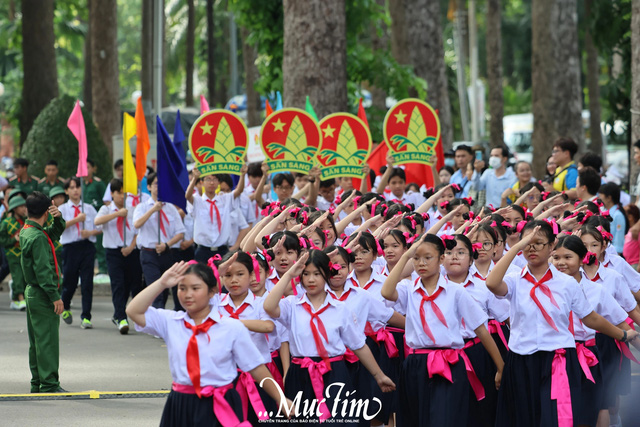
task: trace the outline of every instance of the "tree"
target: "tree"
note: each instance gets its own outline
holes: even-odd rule
[[[91,71],[91,35],[90,22],[87,22],[87,30],[85,35],[84,50],[84,65],[83,86],[82,95],[84,107],[91,111],[93,103],[92,98]],[[87,4],[88,16],[90,17],[91,0],[87,0],[86,3]]]
[[[534,0],[532,4],[532,109],[534,117],[534,128],[532,138],[534,175],[543,177],[547,158],[550,154],[554,141],[560,136],[573,138],[582,149],[584,142],[581,113],[582,108],[577,29],[577,7],[576,0]]]
[[[372,30],[372,34],[371,38],[372,42],[372,49],[375,51],[385,51],[389,49],[390,39],[387,26],[383,19],[379,19],[378,22],[373,21]],[[385,90],[375,85],[371,85],[372,107],[382,111],[386,111],[386,100],[387,94]],[[386,10],[385,0],[375,0],[379,8],[384,11]]]
[[[195,0],[187,0],[188,10],[187,36],[186,39],[186,77],[185,100],[186,107],[192,107],[194,104],[193,89],[195,46],[195,27],[196,23],[195,12]]]
[[[215,106],[214,98],[215,92],[215,49],[214,32],[215,28],[214,13],[214,0],[206,0],[206,15],[207,29],[206,33],[207,43],[207,86],[209,101]]]
[[[406,8],[406,16],[408,27],[408,40],[410,51],[410,55],[416,75],[427,82],[427,94],[426,101],[435,109],[439,110],[439,116],[441,127],[441,138],[445,150],[451,148],[453,141],[453,135],[451,111],[444,55],[444,47],[440,22],[440,2],[436,0],[405,0]]]
[[[253,45],[247,41],[249,33],[247,29],[242,26],[240,33],[241,33],[243,52],[243,61],[245,73],[245,91],[247,99],[247,118],[248,126],[259,126],[262,121],[259,113],[260,109],[260,98],[255,88],[255,83],[257,79],[257,69],[255,65],[256,55],[255,49]]]
[[[345,0],[311,0],[302,2],[297,0],[284,0],[284,45],[282,66],[284,101],[286,107],[304,108],[307,94],[309,96],[319,117],[332,113],[347,110],[346,33],[346,23]]]
[[[153,97],[153,22],[154,0],[142,0],[141,49],[141,70],[140,74],[141,90],[141,96],[146,115],[147,121],[151,120],[153,116],[151,115],[152,109],[151,109]]]
[[[120,132],[119,80],[118,75],[117,13],[117,0],[92,0],[90,21],[92,46],[91,45],[92,57],[91,61],[92,67],[92,96],[95,101],[93,105],[93,115],[97,126],[100,131],[103,140],[111,156],[112,150],[112,137]]]
[[[389,0],[389,11],[391,19],[391,49],[393,56],[399,64],[406,65],[412,64],[409,50],[409,46],[407,30],[407,13],[405,3],[410,0]]]
[[[502,62],[501,21],[501,0],[488,0],[487,4],[486,43],[487,71],[488,93],[490,120],[490,143],[491,147],[499,147],[504,145],[503,116],[504,102],[502,80]]]
[[[58,78],[56,62],[54,26],[54,0],[22,0],[22,47],[23,61],[22,118],[20,124],[20,142],[24,142],[37,116],[48,103],[58,95]]]
[[[598,51],[591,34],[591,24],[593,0],[585,0],[585,29],[584,38],[586,57],[586,79],[589,97],[590,125],[590,132],[591,138],[590,151],[598,154],[602,153],[603,143],[600,125],[601,116],[599,78]]]
[[[640,140],[640,0],[632,0],[631,30],[631,71],[632,77],[631,100],[631,110],[633,114],[631,116],[631,141],[634,142]],[[631,161],[631,171],[630,175],[632,183],[636,181],[632,180],[638,175],[638,166],[635,161]]]

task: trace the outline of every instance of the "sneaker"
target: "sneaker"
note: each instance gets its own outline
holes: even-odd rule
[[[120,334],[124,335],[128,334],[129,329],[129,325],[126,319],[122,319],[118,324],[118,327]]]
[[[68,325],[71,325],[73,320],[72,314],[70,310],[65,310],[64,312],[63,310],[62,317],[63,321]]]
[[[20,302],[18,301],[11,301],[10,305],[10,309],[12,310],[16,310],[16,311],[21,309]]]
[[[20,312],[21,311],[26,311],[27,305],[26,300],[21,300],[23,301],[19,301]]]
[[[86,319],[82,319],[81,326],[82,329],[92,329],[93,327],[91,321],[85,318]]]

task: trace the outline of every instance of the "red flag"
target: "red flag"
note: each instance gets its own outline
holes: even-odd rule
[[[85,177],[88,175],[87,166],[87,142],[85,126],[79,102],[77,100],[74,108],[68,120],[67,125],[70,130],[78,141],[78,148],[79,156],[76,176],[81,177]]]
[[[200,95],[200,115],[204,114],[204,113],[209,111],[209,105],[204,95]]]
[[[147,154],[150,148],[150,144],[146,122],[142,105],[141,98],[138,98],[135,115],[137,143],[136,152],[136,172],[138,181],[141,181],[145,176],[147,169]]]
[[[268,100],[266,100],[265,108],[266,116],[267,117],[274,112]]]
[[[357,116],[364,122],[368,129],[368,127],[369,127],[367,118],[366,113],[363,106],[362,98],[360,98],[359,101],[359,106]]]

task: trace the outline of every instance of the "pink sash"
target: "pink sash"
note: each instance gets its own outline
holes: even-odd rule
[[[587,346],[595,346],[595,339],[592,339],[585,342],[584,344],[580,342],[576,342],[576,349],[579,362],[584,373],[587,379],[588,379],[595,384],[595,381],[590,371],[590,367],[597,365],[599,362],[597,358],[592,351],[587,348]]]
[[[497,333],[505,346],[508,351],[509,349],[506,338],[503,331],[501,327],[501,323],[494,319],[490,319],[488,322],[488,331],[492,334]]]
[[[553,358],[552,365],[551,390],[551,399],[557,401],[558,427],[572,427],[573,423],[572,406],[569,381],[566,369],[566,350],[562,348],[556,350]]]
[[[330,418],[331,414],[324,400],[324,382],[323,375],[330,371],[330,367],[328,367],[324,360],[317,362],[308,357],[302,358],[293,358],[291,363],[295,363],[308,370],[315,396],[319,406],[320,416],[320,420],[324,421]],[[328,362],[332,362],[344,360],[344,356],[336,356],[328,359]]]
[[[250,401],[254,411],[260,420],[265,420],[269,419],[265,408],[253,377],[248,372],[239,371],[238,381],[236,385],[236,389],[241,397],[244,418],[247,419],[248,411],[248,403]]]
[[[453,383],[450,365],[456,364],[462,357],[467,373],[467,377],[477,399],[479,401],[485,398],[485,392],[483,387],[475,372],[471,363],[463,349],[410,349],[410,354],[427,354],[427,366],[429,373],[429,379],[438,374]]]
[[[221,387],[206,386],[201,389],[201,396],[206,397],[213,396],[213,411],[216,417],[223,427],[233,427],[237,426],[242,427],[251,427],[251,424],[247,421],[240,422],[237,417],[234,411],[224,397],[227,391],[233,387],[231,383]],[[190,385],[185,385],[174,383],[172,385],[172,389],[177,392],[187,394],[196,394],[194,387]]]

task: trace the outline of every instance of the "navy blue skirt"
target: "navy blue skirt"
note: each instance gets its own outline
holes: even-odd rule
[[[187,426],[200,427],[222,426],[213,411],[213,396],[200,398],[195,394],[189,394],[178,392],[171,390],[168,396],[162,415],[160,423],[160,427],[183,427]],[[242,403],[239,395],[235,389],[231,388],[225,394],[225,398],[233,410],[240,421],[243,421],[242,407]]]
[[[360,418],[355,412],[350,410],[355,407],[356,394],[347,365],[344,360],[331,362],[331,370],[323,375],[324,387],[324,396],[330,416],[326,424],[342,426],[357,426]],[[285,378],[285,396],[293,401],[295,410],[297,407],[297,413],[293,413],[288,425],[306,425],[318,423],[317,410],[318,406],[308,370],[292,362]],[[313,356],[312,361],[318,362],[323,359]],[[368,408],[369,413],[377,411],[379,408]]]
[[[581,388],[580,405],[577,418],[574,420],[574,424],[579,425],[596,426],[599,412],[607,407],[604,403],[604,386],[601,367],[602,363],[600,362],[594,366],[590,367],[590,371],[595,383],[591,382],[581,369]],[[587,346],[588,349],[600,360],[597,346]]]
[[[521,427],[558,426],[558,417],[556,401],[551,399],[551,382],[552,362],[556,352],[550,351],[539,351],[529,355],[521,355],[511,352],[507,355],[499,392],[495,426],[500,427]],[[581,379],[582,373],[575,348],[566,348],[566,369],[569,382],[572,406],[573,419],[577,420],[580,407],[581,385]]]
[[[617,346],[614,339],[601,333],[596,333],[596,344],[599,350],[600,360],[604,384],[604,401],[608,408],[615,406],[616,398],[619,395],[626,395],[630,393],[631,371],[630,360],[624,356]]]
[[[455,365],[450,365],[453,383],[438,374],[429,379],[427,364],[427,354],[409,354],[404,361],[399,384],[400,409],[398,413],[398,426],[425,427],[431,426],[433,427],[450,426],[454,427],[467,425],[470,393],[470,387],[466,372],[465,365],[461,357]]]
[[[495,386],[495,378],[497,369],[489,354],[481,343],[477,343],[464,350],[470,361],[478,378],[484,387],[485,395],[485,399],[478,401],[473,390],[470,387],[469,404],[469,414],[468,427],[494,427],[495,425],[497,402],[497,396],[498,392]]]

